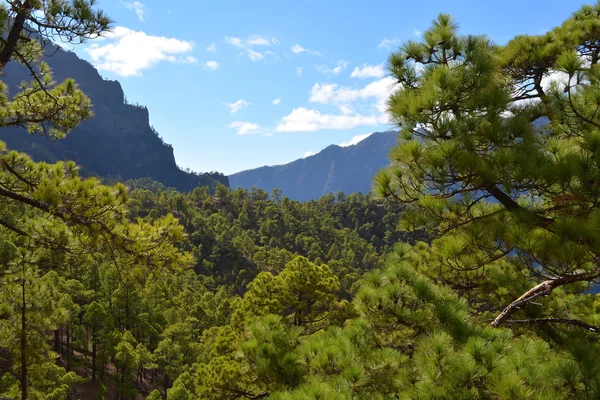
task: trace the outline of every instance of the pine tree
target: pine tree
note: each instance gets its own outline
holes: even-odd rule
[[[600,276],[597,260],[600,253],[597,231],[600,227],[598,200],[600,193],[600,121],[596,112],[600,106],[598,30],[600,4],[584,7],[560,26],[540,36],[518,36],[504,46],[497,45],[484,36],[459,36],[457,22],[443,13],[424,34],[421,42],[409,41],[389,57],[389,70],[399,83],[389,102],[389,112],[401,130],[401,141],[391,152],[392,165],[377,175],[376,190],[379,195],[409,207],[403,217],[406,228],[426,227],[435,240],[433,248],[441,257],[439,266],[448,284],[457,285],[467,276],[473,287],[463,287],[463,293],[490,284],[489,270],[499,269],[498,259],[527,281],[523,292],[515,293],[509,281],[501,290],[514,296],[492,318],[491,325],[539,326],[542,334],[561,344],[568,342],[565,335],[574,329],[595,333],[600,332],[594,325],[598,318],[572,296],[584,293]],[[495,310],[493,298],[481,310]],[[531,307],[532,301],[544,305]]]
[[[85,40],[98,37],[108,30],[111,21],[102,12],[95,7],[96,0],[56,1],[24,0],[4,3],[0,6],[0,32],[3,38],[0,42],[0,71],[10,62],[19,62],[27,68],[31,76],[31,82],[23,84],[17,93],[11,94],[5,84],[0,83],[0,127],[15,126],[26,126],[30,133],[45,135],[52,139],[61,138],[84,119],[91,116],[90,101],[78,88],[73,79],[68,79],[61,83],[54,82],[48,65],[40,60],[46,47],[53,47],[52,41],[62,41],[70,43],[80,43]],[[46,49],[47,55],[52,53]]]

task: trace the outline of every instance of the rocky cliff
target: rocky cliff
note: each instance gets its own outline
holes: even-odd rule
[[[94,116],[72,131],[66,138],[52,142],[45,138],[29,135],[23,128],[10,128],[0,129],[0,139],[6,142],[9,148],[26,152],[39,161],[73,160],[82,167],[82,174],[123,179],[135,179],[147,177],[182,191],[188,191],[198,186],[215,186],[218,181],[228,186],[227,176],[215,173],[196,174],[180,170],[176,164],[172,147],[164,142],[150,125],[148,110],[143,106],[127,104],[119,81],[104,80],[93,66],[70,52],[59,50],[46,60],[52,69],[56,80],[61,81],[68,77],[74,78],[81,88],[90,98],[93,104]],[[30,79],[27,71],[19,64],[12,62],[5,67],[1,78],[8,86],[10,91],[17,91],[20,82]]]

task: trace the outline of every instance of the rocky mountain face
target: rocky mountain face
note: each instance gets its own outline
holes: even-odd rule
[[[8,128],[0,129],[0,140],[6,142],[9,148],[25,152],[31,155],[34,160],[52,162],[59,160],[72,160],[82,167],[82,174],[123,179],[151,178],[167,186],[183,191],[189,191],[198,186],[209,186],[213,189],[218,182],[228,185],[227,177],[218,173],[210,173],[198,174],[181,170],[176,164],[172,147],[164,142],[150,125],[148,110],[143,106],[127,104],[119,81],[104,80],[93,66],[70,52],[59,50],[45,61],[51,66],[56,81],[61,81],[68,77],[74,78],[81,88],[92,100],[94,116],[72,131],[66,138],[52,142],[45,138],[29,135],[23,128]],[[5,68],[0,78],[7,84],[10,92],[16,92],[21,81],[30,79],[28,72],[19,63],[11,62]]]
[[[281,189],[284,195],[292,199],[300,201],[315,199],[325,194],[341,191],[347,193],[361,192],[365,193],[371,190],[373,177],[376,172],[389,164],[388,157],[389,151],[397,142],[397,132],[392,131],[374,133],[367,138],[355,145],[347,147],[332,145],[326,148],[317,154],[282,165],[274,166],[266,166],[250,170],[243,171],[229,176],[231,187],[248,189],[254,186],[269,192],[275,188]]]

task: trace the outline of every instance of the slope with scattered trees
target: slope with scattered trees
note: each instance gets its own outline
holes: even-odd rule
[[[223,185],[181,193],[147,179],[106,186],[94,178],[82,179],[74,162],[40,163],[0,145],[0,397],[34,399],[102,398],[193,399],[586,399],[600,399],[600,300],[587,289],[600,278],[598,266],[600,110],[600,4],[584,7],[555,29],[541,36],[520,36],[501,47],[483,36],[461,36],[452,17],[441,14],[419,42],[410,41],[389,57],[389,69],[401,86],[389,100],[389,111],[402,131],[399,142],[390,152],[392,163],[375,178],[376,197],[359,195],[330,195],[302,204],[283,197],[280,190],[232,190]],[[71,79],[55,84],[46,65],[38,62],[39,47],[26,37],[37,23],[42,34],[63,34],[70,40],[104,33],[110,22],[87,1],[64,2],[11,2],[2,5],[0,68],[15,57],[31,68],[33,80],[18,94],[0,101],[0,126],[25,125],[33,132],[59,139],[89,116],[89,100]]]

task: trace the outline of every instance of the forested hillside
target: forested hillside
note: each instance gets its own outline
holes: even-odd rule
[[[245,190],[241,189],[231,190],[220,184],[212,197],[207,188],[197,188],[189,195],[162,188],[132,190],[127,208],[129,217],[133,220],[140,218],[150,221],[169,215],[174,215],[188,234],[184,248],[193,253],[196,261],[195,272],[208,276],[217,284],[233,285],[234,292],[243,293],[247,284],[261,271],[279,272],[298,254],[318,264],[327,263],[341,279],[340,293],[348,296],[353,285],[363,272],[372,270],[381,266],[383,261],[382,255],[389,253],[398,241],[414,242],[425,237],[423,232],[402,232],[397,229],[401,212],[400,206],[359,194],[330,194],[313,201],[301,203],[283,196],[277,188],[270,194],[260,189]],[[130,187],[135,188],[138,182],[132,181]]]
[[[397,140],[398,131],[376,132],[365,139],[354,145],[346,147],[331,145],[314,155],[277,166],[266,166],[250,170],[239,172],[228,177],[232,188],[250,189],[254,187],[260,188],[269,192],[275,189],[280,189],[287,198],[300,201],[314,200],[324,195],[337,192],[352,193],[360,192],[365,194],[371,191],[373,179],[376,172],[389,164],[389,152]]]
[[[282,191],[232,189],[220,184],[183,193],[146,178],[103,186],[98,178],[82,178],[75,162],[41,163],[0,143],[0,397],[10,399],[267,399],[600,399],[600,297],[588,290],[600,281],[600,114],[600,3],[580,9],[560,26],[540,36],[518,36],[501,47],[485,36],[461,35],[453,17],[441,13],[419,41],[409,41],[388,57],[388,70],[400,85],[388,101],[388,111],[402,133],[390,153],[390,164],[375,175],[373,195],[333,193],[301,204],[282,195]],[[44,38],[91,39],[109,30],[110,20],[89,0],[68,2],[8,2],[0,4],[0,71],[10,59],[20,61],[32,74],[15,95],[0,91],[0,127],[25,126],[31,134],[58,140],[90,116],[90,100],[71,79],[54,81],[48,66],[38,61]]]

